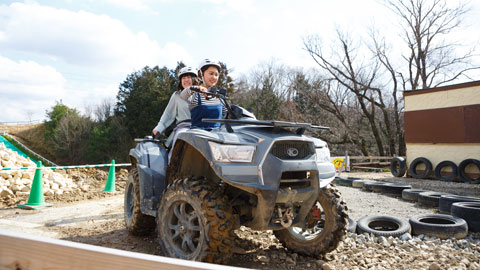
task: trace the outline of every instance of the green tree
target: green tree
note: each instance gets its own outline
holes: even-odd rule
[[[90,163],[107,163],[113,159],[119,162],[124,162],[128,161],[128,151],[133,145],[127,129],[124,124],[122,118],[115,116],[110,116],[104,120],[106,121],[100,121],[95,124],[92,129],[88,141],[87,158]]]
[[[70,108],[62,103],[61,99],[60,101],[56,101],[56,104],[52,107],[50,111],[46,111],[46,115],[48,119],[45,123],[45,139],[50,142],[53,138],[53,136],[58,125],[63,116],[64,116],[69,113],[77,114],[78,115],[79,113],[75,108]]]
[[[125,81],[120,85],[115,110],[115,115],[122,118],[131,137],[143,137],[149,134],[156,125],[166,106],[167,105],[171,95],[176,89],[178,82],[175,75],[177,70],[170,70],[166,67],[160,68],[157,66],[151,68],[147,66],[141,70],[128,75]]]
[[[234,93],[235,85],[233,80],[229,74],[232,71],[228,69],[228,68],[226,64],[222,62],[220,62],[221,70],[219,75],[219,79],[217,85],[217,87],[221,88],[225,88],[227,91],[227,95],[230,96]]]
[[[82,116],[75,110],[73,111],[67,111],[63,117],[60,120],[53,134],[53,145],[58,157],[62,162],[64,164],[76,164],[86,162],[87,148],[88,142],[92,127],[92,121],[90,118]]]

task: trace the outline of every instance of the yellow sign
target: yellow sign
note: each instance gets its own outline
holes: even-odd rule
[[[333,158],[332,162],[334,165],[336,169],[336,170],[340,169],[344,160],[344,158],[338,157],[334,159]]]

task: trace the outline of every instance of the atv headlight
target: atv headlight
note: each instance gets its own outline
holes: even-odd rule
[[[253,155],[255,151],[255,146],[251,145],[234,145],[220,144],[213,142],[209,142],[209,144],[213,157],[216,162],[243,162],[245,163],[252,162]]]
[[[316,159],[318,163],[329,162],[330,162],[330,152],[327,146],[320,148],[316,148]]]

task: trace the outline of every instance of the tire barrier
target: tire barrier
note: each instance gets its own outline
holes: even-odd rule
[[[373,183],[371,186],[372,191],[376,193],[380,193],[381,191],[382,186],[386,185],[389,183],[379,182],[375,182],[377,183]]]
[[[465,220],[461,218],[448,215],[438,214],[423,214],[414,216],[409,219],[413,235],[421,235],[421,234],[442,239],[455,238],[461,239],[466,237],[468,233],[468,229],[467,224]]]
[[[456,202],[451,205],[451,214],[456,217],[464,219],[468,225],[468,229],[473,232],[480,232],[480,202]]]
[[[411,229],[410,225],[407,221],[393,216],[387,215],[373,215],[371,216],[365,216],[358,220],[357,225],[357,233],[361,234],[364,233],[371,233],[377,236],[383,236],[387,237],[391,236],[394,237],[398,237],[406,233],[409,233]]]
[[[434,174],[436,179],[444,181],[450,181],[454,180],[457,176],[458,168],[456,164],[454,162],[446,160],[441,162],[435,167]],[[450,174],[446,176],[442,176],[441,172],[443,168],[445,168],[450,166],[451,170]]]
[[[411,189],[411,185],[402,184],[388,183],[381,186],[380,185],[380,189],[381,193],[397,197],[401,197],[402,195],[403,190],[407,189]]]
[[[407,168],[406,162],[405,158],[401,157],[393,157],[390,163],[390,167],[392,175],[396,177],[402,177],[405,175]]]
[[[347,178],[337,177],[337,184],[341,186],[350,186],[350,187],[352,186],[352,182],[355,180],[351,178]]]
[[[371,186],[375,183],[378,183],[374,181],[364,181],[362,189],[365,191],[371,192],[373,191],[372,188],[374,186]]]
[[[480,198],[471,197],[454,195],[442,195],[439,200],[439,212],[445,214],[450,214],[451,212],[451,206],[453,203],[460,202],[480,202]]]
[[[363,184],[365,183],[365,180],[354,180],[352,183],[352,187],[357,188],[363,188]]]
[[[425,178],[431,173],[432,169],[432,165],[430,161],[427,158],[421,157],[415,159],[410,163],[409,172],[411,176],[417,179],[423,179]],[[425,169],[422,173],[418,173],[416,167],[421,164],[425,164]]]
[[[427,190],[417,189],[404,189],[402,192],[402,199],[404,200],[416,202],[418,201],[418,195],[419,193],[428,192]]]
[[[459,175],[461,180],[467,183],[469,183],[480,184],[480,176],[476,178],[471,178],[468,176],[467,175],[466,170],[467,166],[471,164],[476,165],[476,166],[480,172],[480,161],[476,159],[467,159],[465,160],[464,160],[459,164],[458,169]]]
[[[418,194],[418,199],[417,201],[420,205],[432,208],[438,208],[439,204],[439,200],[442,195],[453,195],[451,194],[446,193],[431,191],[427,192],[423,192]]]

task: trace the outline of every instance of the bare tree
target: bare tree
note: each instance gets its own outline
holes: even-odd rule
[[[461,45],[451,40],[451,33],[460,27],[462,20],[469,9],[464,2],[455,7],[451,7],[447,4],[447,0],[387,0],[386,5],[401,19],[402,36],[408,48],[408,53],[402,56],[407,63],[407,72],[397,70],[395,76],[399,76],[404,90],[409,89],[414,90],[435,87],[456,80],[462,76],[472,79],[468,76],[468,71],[480,68],[477,66],[472,66],[472,60],[474,48],[470,49],[467,53],[461,55],[457,55],[457,48]]]
[[[377,79],[379,70],[379,64],[375,61],[359,60],[357,57],[358,47],[354,46],[350,38],[337,31],[340,50],[332,52],[332,59],[323,52],[321,43],[317,37],[310,37],[304,40],[304,46],[307,51],[320,67],[330,75],[332,79],[354,96],[359,105],[360,110],[367,120],[374,138],[377,146],[377,150],[380,155],[385,155],[384,145],[382,135],[377,122],[376,115],[377,114],[375,101],[378,97],[378,92],[372,90]],[[331,113],[339,113],[333,111]]]
[[[403,38],[408,52],[402,56],[403,63],[394,60],[385,39],[381,39],[372,31],[372,44],[369,46],[374,57],[368,61],[358,59],[357,55],[365,55],[361,48],[353,46],[351,39],[338,32],[339,49],[330,55],[324,54],[321,41],[315,35],[304,39],[304,47],[324,72],[355,96],[360,107],[360,111],[368,121],[371,131],[371,136],[376,140],[378,154],[405,155],[406,151],[403,127],[403,102],[400,92],[407,90],[435,87],[464,77],[470,79],[469,72],[480,67],[471,64],[474,48],[462,55],[457,55],[457,50],[460,45],[447,38],[453,31],[460,27],[462,17],[468,12],[468,8],[462,3],[453,8],[448,5],[446,0],[385,0],[386,5],[400,17]],[[329,110],[335,115],[340,112]],[[337,102],[329,96],[330,100]]]

